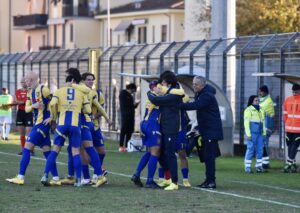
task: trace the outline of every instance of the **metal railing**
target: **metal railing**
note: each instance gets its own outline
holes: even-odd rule
[[[139,85],[139,81],[135,78],[120,76],[119,73],[124,73],[158,75],[165,70],[171,70],[178,74],[196,74],[203,75],[217,84],[227,96],[232,106],[235,119],[235,129],[239,136],[240,144],[244,142],[243,113],[249,96],[257,93],[259,87],[264,84],[268,85],[270,94],[276,105],[276,129],[280,142],[278,146],[282,147],[282,108],[284,89],[283,81],[275,78],[253,77],[251,73],[260,72],[275,72],[295,74],[299,74],[300,60],[300,33],[293,33],[249,36],[226,39],[191,41],[123,46],[114,46],[104,50],[100,47],[91,49],[99,49],[103,51],[99,58],[99,80],[97,84],[104,94],[106,103],[105,108],[114,121],[113,130],[119,129],[118,93],[127,82],[133,81]],[[72,49],[46,50],[38,52],[32,52],[9,54],[0,54],[0,87],[8,87],[9,91],[13,94],[17,87],[21,77],[31,70],[35,70],[39,73],[41,81],[50,87],[54,85],[58,87],[62,86],[64,82],[64,71],[70,67],[77,67],[82,73],[88,71],[89,58],[88,56],[90,48],[84,49]],[[138,129],[139,117],[136,117],[136,129]],[[141,94],[137,93],[136,98],[140,98]]]

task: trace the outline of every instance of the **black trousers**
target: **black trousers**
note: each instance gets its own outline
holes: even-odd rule
[[[296,157],[300,143],[300,133],[288,133],[287,131],[286,136],[286,142],[288,150],[288,157],[290,160],[294,160]]]
[[[172,182],[177,183],[178,181],[178,173],[177,162],[177,158],[175,154],[176,150],[176,143],[178,135],[179,134],[164,134],[162,135],[161,154],[159,160],[159,162],[165,171],[169,169],[171,173],[171,176]]]
[[[134,131],[134,120],[130,119],[122,119],[120,135],[119,145],[127,147],[129,141]]]
[[[215,176],[216,167],[215,166],[215,160],[219,155],[220,157],[220,152],[217,140],[204,140],[202,141],[203,147],[204,160],[206,171],[206,180],[209,182],[215,182],[216,177]]]

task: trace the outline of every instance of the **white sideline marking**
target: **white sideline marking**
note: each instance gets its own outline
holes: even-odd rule
[[[230,181],[230,182],[243,184],[247,184],[247,185],[249,184],[263,187],[268,188],[282,190],[296,193],[300,193],[300,190],[296,190],[283,188],[275,186],[266,185],[253,182],[249,181],[250,182],[246,181]]]
[[[227,192],[224,192],[216,190],[202,189],[195,187],[190,187],[193,189],[204,191],[212,193],[230,196],[240,198],[257,201],[280,205],[282,206],[286,206],[295,208],[300,209],[300,206],[298,205],[297,205],[286,203],[270,200],[259,198],[241,195]],[[126,177],[130,178],[131,176],[126,174],[108,171],[110,175],[111,174],[119,176]],[[21,156],[16,154],[3,152],[0,151],[0,154],[4,154],[5,155],[21,157]],[[41,161],[45,161],[45,159],[37,157],[30,157],[33,159]],[[62,165],[67,165],[67,163],[60,162],[56,162],[57,164]]]

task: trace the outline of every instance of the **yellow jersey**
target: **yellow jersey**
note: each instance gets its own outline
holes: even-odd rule
[[[49,88],[44,85],[38,84],[35,88],[29,89],[27,96],[27,102],[26,100],[25,110],[27,113],[33,111],[34,119],[34,125],[42,123],[44,120],[50,117],[49,103],[51,99],[50,91]],[[36,109],[32,108],[32,104],[34,104],[38,102],[43,103],[44,107],[43,109]]]
[[[98,115],[99,114],[105,118],[107,120],[109,119],[108,116],[103,107],[104,103],[104,97],[100,90],[92,90],[92,99],[93,97],[92,106],[92,113],[93,117],[97,117]],[[100,125],[99,119],[95,118],[97,119],[93,119],[93,124],[94,122],[95,129],[97,129],[101,126]]]
[[[58,125],[69,125],[79,127],[81,126],[81,115],[82,111],[85,113],[91,113],[91,109],[90,104],[87,97],[83,92],[78,89],[77,89],[72,86],[73,87],[65,87],[61,88],[54,92],[54,93],[53,97],[50,103],[51,115],[55,120],[56,113],[57,115],[58,113]]]
[[[98,95],[96,90],[88,88],[85,84],[78,84],[80,85],[73,84],[72,86],[77,89],[85,93],[88,93],[87,96],[88,99],[93,112],[97,111],[98,112],[105,117],[106,121],[107,120],[109,119],[105,111],[101,105],[98,100]],[[84,115],[82,117],[83,122],[90,122],[92,121],[91,116],[93,114],[89,113],[84,113]],[[104,97],[102,101],[100,97],[100,102],[103,103],[104,103]]]

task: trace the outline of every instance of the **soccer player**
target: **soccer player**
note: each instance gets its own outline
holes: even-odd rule
[[[27,98],[27,92],[28,94],[27,86],[25,80],[25,78],[23,77],[20,82],[21,86],[21,88],[16,90],[15,96],[16,96],[17,111],[16,126],[18,126],[18,128],[20,135],[20,139],[22,150],[19,154],[20,155],[21,155],[25,145],[25,139],[26,141],[25,135],[29,133],[33,124],[33,116],[32,112],[25,112],[25,105]]]
[[[134,174],[131,179],[137,186],[143,187],[143,184],[140,179],[140,175],[142,171],[148,163],[148,173],[146,185],[145,187],[148,188],[158,189],[161,188],[154,180],[154,176],[156,169],[157,164],[160,153],[160,146],[161,136],[159,120],[160,113],[159,108],[153,104],[147,99],[146,102],[146,108],[144,118],[140,125],[142,136],[143,144],[147,146],[147,151],[141,158]],[[152,81],[149,85],[150,91],[154,93],[153,88],[157,86],[157,81]]]
[[[30,153],[36,145],[42,147],[44,156],[47,159],[50,153],[50,147],[51,143],[50,138],[50,126],[45,122],[50,116],[50,112],[48,108],[48,105],[50,101],[50,91],[46,86],[39,84],[38,79],[39,81],[38,73],[31,72],[26,75],[25,80],[27,85],[31,88],[28,93],[25,108],[26,113],[33,111],[34,113],[34,125],[30,132],[24,147],[20,164],[19,174],[15,178],[7,179],[6,180],[11,183],[20,185],[24,185],[24,178],[27,167],[30,161]],[[51,170],[53,177],[51,184],[55,185],[59,183],[59,179],[56,167],[56,164],[54,164]]]
[[[101,115],[105,118],[109,125],[113,124],[112,123],[104,110],[101,105],[102,104],[104,103],[104,99],[102,95],[102,100],[100,100],[101,98],[101,94],[97,94],[99,93],[94,89],[93,88],[95,77],[92,73],[83,73],[82,76],[83,83],[89,88],[91,89],[89,95],[89,97],[92,109],[92,113],[90,116],[92,119],[92,123],[89,124],[89,129],[91,133],[92,137],[93,145],[97,152],[99,156],[101,169],[102,170],[103,161],[106,153],[105,151],[104,140],[100,127],[99,120],[98,120]],[[84,164],[83,167],[83,172],[86,176],[88,180],[89,178],[89,172],[88,165]]]
[[[191,185],[189,182],[188,177],[189,171],[187,158],[186,151],[186,146],[188,142],[186,137],[188,121],[188,116],[184,110],[181,110],[180,114],[181,116],[181,128],[178,134],[177,140],[176,143],[176,151],[178,154],[180,161],[181,172],[183,177],[183,186],[187,187],[191,187]],[[164,179],[164,175],[165,176],[169,177],[168,172],[167,170],[167,175],[164,171],[162,167],[160,167],[158,171],[159,176],[159,180],[158,185],[163,186],[161,187],[167,186],[171,184],[171,179],[168,178]],[[184,91],[180,84],[179,89],[173,88],[170,92],[170,94],[179,95],[179,96],[183,96],[183,102],[186,103],[190,100],[188,96]],[[166,93],[168,89],[166,86],[159,85],[159,87],[162,92],[162,94],[166,94]]]
[[[90,184],[90,177],[88,163],[92,163],[91,164],[94,168],[94,174],[92,183],[97,184],[98,175],[102,181],[103,178],[103,183],[99,182],[100,184],[99,186],[106,183],[106,179],[103,175],[102,168],[102,163],[105,153],[104,145],[103,140],[102,134],[100,128],[96,129],[92,120],[92,114],[84,114],[82,117],[83,122],[82,129],[82,139],[84,148],[82,147],[81,151],[83,162],[82,169],[84,178],[82,181],[83,184]],[[84,87],[89,89],[88,98],[92,107],[94,111],[96,110],[100,112],[100,114],[104,116],[108,123],[111,124],[111,122],[108,117],[106,113],[98,101],[97,92],[92,89],[94,83],[95,77],[92,73],[86,73],[82,74],[82,85],[81,85],[76,88],[83,89]],[[90,157],[91,161],[89,162],[86,152]],[[96,153],[95,148],[97,151]]]
[[[55,92],[52,99],[50,103],[51,115],[46,122],[49,123],[57,118],[58,121],[54,136],[54,145],[50,155],[46,163],[43,176],[41,180],[41,183],[46,186],[50,185],[48,181],[48,174],[51,169],[55,163],[58,155],[66,139],[69,138],[73,159],[74,164],[74,168],[76,172],[76,181],[74,185],[78,187],[81,186],[81,159],[80,155],[81,137],[81,116],[82,108],[84,113],[91,113],[90,105],[86,95],[78,89],[72,87],[71,84],[74,81],[79,84],[81,78],[77,78],[73,76],[67,76],[66,80],[67,86],[59,89]]]

